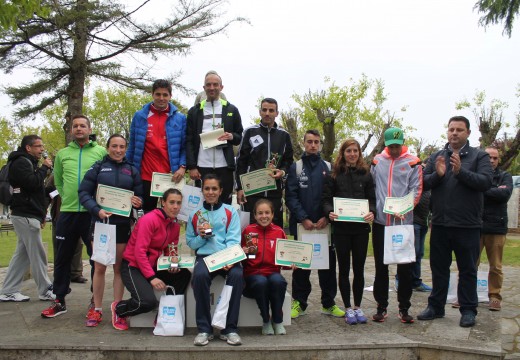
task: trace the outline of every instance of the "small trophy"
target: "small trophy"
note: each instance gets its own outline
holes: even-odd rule
[[[179,248],[174,244],[169,244],[168,247],[168,253],[170,264],[170,269],[174,269],[179,267],[180,256],[179,255]]]
[[[247,255],[248,259],[256,259],[256,255],[258,252],[258,240],[259,236],[258,233],[250,233],[246,235],[246,247],[248,251]]]
[[[212,229],[210,222],[202,215],[202,211],[200,209],[198,212],[197,210],[198,222],[198,226],[203,228],[201,229],[203,229],[200,234],[201,237],[205,239],[209,239],[213,236]]]
[[[266,168],[273,170],[274,170],[277,168],[279,161],[281,157],[278,153],[271,153],[271,154],[270,158],[266,161]]]

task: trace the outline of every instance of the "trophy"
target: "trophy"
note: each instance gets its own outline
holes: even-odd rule
[[[269,158],[266,162],[266,168],[273,170],[274,170],[277,168],[279,161],[281,157],[278,153],[271,153],[270,157]]]
[[[203,230],[200,232],[200,236],[205,239],[209,239],[213,236],[212,229],[210,222],[202,215],[202,211],[198,209],[197,213],[198,219],[197,223],[198,227],[202,227]]]
[[[258,240],[259,236],[258,233],[250,233],[246,235],[246,247],[248,251],[247,255],[248,259],[256,259],[256,255],[258,252]]]
[[[179,267],[180,256],[179,255],[179,248],[174,244],[168,244],[168,255],[170,263],[170,269],[174,269]]]

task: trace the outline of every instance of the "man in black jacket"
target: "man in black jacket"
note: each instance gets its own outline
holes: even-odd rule
[[[507,212],[507,203],[511,196],[513,188],[512,177],[509,173],[498,169],[499,153],[497,147],[488,147],[484,150],[489,154],[491,166],[493,170],[492,187],[484,193],[484,202],[483,225],[480,241],[480,253],[485,246],[489,263],[488,286],[489,306],[489,310],[493,311],[497,311],[501,310],[501,302],[502,298],[500,294],[503,280],[502,261],[503,250],[506,239],[508,219]]]
[[[283,228],[282,194],[283,188],[283,183],[286,174],[293,161],[293,149],[290,137],[288,133],[277,125],[275,120],[278,115],[278,105],[276,100],[272,98],[264,98],[261,102],[259,113],[261,118],[260,124],[254,125],[245,130],[236,161],[237,165],[236,177],[237,197],[238,204],[244,204],[245,210],[251,213],[251,222],[254,222],[253,213],[254,206],[257,200],[261,198],[268,198],[273,204],[275,209],[273,221],[275,224]],[[271,170],[269,175],[276,181],[276,189],[250,195],[246,197],[241,183],[240,176],[248,172],[267,168]]]
[[[461,316],[460,327],[470,327],[475,325],[478,304],[477,289],[477,267],[483,206],[483,193],[491,187],[491,167],[488,153],[469,146],[470,124],[468,119],[462,116],[455,116],[450,119],[448,125],[448,142],[444,149],[435,153],[429,158],[424,174],[424,190],[431,189],[432,219],[432,228],[430,242],[430,262],[433,284],[427,308],[417,316],[419,320],[429,320],[444,317],[444,308],[447,297],[453,251],[455,255],[459,272],[458,295]]]
[[[55,299],[51,289],[51,282],[47,274],[47,257],[42,242],[41,229],[45,224],[47,204],[45,192],[44,181],[48,171],[52,168],[52,162],[48,157],[42,161],[42,166],[38,168],[38,162],[44,151],[44,146],[40,137],[36,135],[26,135],[22,140],[20,147],[9,155],[8,159],[11,163],[9,170],[9,181],[13,189],[13,196],[11,206],[11,218],[18,240],[15,252],[10,262],[0,295],[0,302],[15,302],[30,301],[29,297],[20,293],[21,286],[26,269],[30,265],[31,272],[38,289],[39,299],[43,301]]]
[[[197,186],[201,186],[200,181],[203,176],[209,173],[215,173],[222,181],[223,189],[220,200],[230,205],[233,188],[235,163],[233,145],[239,145],[242,138],[243,128],[239,111],[235,106],[220,97],[221,90],[223,89],[222,80],[216,72],[208,72],[205,77],[203,89],[205,90],[207,99],[202,101],[191,108],[188,113],[187,120],[186,159],[186,165],[189,171],[190,178],[196,181]],[[224,143],[214,147],[205,147],[201,141],[200,134],[222,129],[224,133],[217,138]]]

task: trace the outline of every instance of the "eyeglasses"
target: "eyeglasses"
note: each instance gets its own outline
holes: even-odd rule
[[[31,145],[31,147],[43,148],[45,146],[42,144],[38,144],[40,145]]]

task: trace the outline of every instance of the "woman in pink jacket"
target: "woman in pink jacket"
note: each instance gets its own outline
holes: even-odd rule
[[[164,291],[167,285],[174,286],[176,294],[183,294],[191,278],[191,273],[186,269],[173,268],[169,270],[161,271],[156,270],[158,258],[163,255],[169,255],[169,244],[178,246],[180,227],[176,220],[182,204],[182,195],[177,189],[168,189],[161,198],[162,208],[153,210],[140,218],[131,235],[123,256],[121,274],[123,282],[131,295],[130,299],[112,303],[111,307],[112,313],[112,325],[119,330],[128,330],[126,316],[133,316],[153,310],[159,305],[154,293],[154,290]]]

